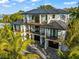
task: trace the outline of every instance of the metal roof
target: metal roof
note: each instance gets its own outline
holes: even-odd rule
[[[68,14],[68,12],[67,12],[62,9],[49,9],[51,10],[43,9],[35,9],[28,11],[23,14]]]
[[[10,23],[13,25],[20,25],[24,24],[23,21],[19,20],[14,22]]]
[[[60,20],[55,21],[57,20],[51,20],[50,23],[43,26],[40,26],[44,28],[49,28],[61,30],[66,30],[67,28],[67,24],[64,22]]]

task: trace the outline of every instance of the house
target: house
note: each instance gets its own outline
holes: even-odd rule
[[[48,48],[46,47],[60,48],[61,42],[62,41],[65,39],[66,35],[67,26],[69,19],[69,13],[61,9],[52,9],[48,10],[42,9],[35,9],[28,11],[22,14],[26,17],[22,20],[24,21],[18,21],[13,23],[14,30],[15,32],[19,31],[23,31],[22,35],[24,40],[28,38],[25,37],[28,36],[30,38],[35,40],[36,41],[46,49]]]
[[[3,15],[0,15],[0,20],[3,19]]]
[[[10,26],[11,26],[10,23],[0,23],[0,29],[4,28],[5,25]]]

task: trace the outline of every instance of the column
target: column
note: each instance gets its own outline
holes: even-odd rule
[[[42,21],[41,15],[39,15],[40,23],[41,24],[42,23],[41,19]]]
[[[15,26],[13,24],[13,31],[15,31]]]
[[[29,37],[31,40],[31,25],[29,25]]]
[[[42,45],[42,36],[40,36],[40,45]]]
[[[62,45],[60,41],[59,44],[58,48],[59,47],[58,49],[61,50],[61,45]]]
[[[47,49],[48,45],[48,41],[49,40],[45,39],[45,49]]]
[[[46,33],[47,29],[45,29],[45,46],[44,46],[46,50],[48,46],[48,39],[46,37]]]
[[[24,36],[24,40],[26,40],[26,27],[27,26],[23,25],[23,29],[24,33],[23,31]]]

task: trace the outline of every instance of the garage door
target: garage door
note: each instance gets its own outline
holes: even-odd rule
[[[55,42],[51,41],[49,41],[49,47],[55,48],[58,49],[58,46],[59,44]]]

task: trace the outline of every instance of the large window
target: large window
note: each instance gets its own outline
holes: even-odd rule
[[[49,39],[50,38],[56,37],[57,39],[58,35],[58,30],[52,29],[46,29],[46,35]]]
[[[43,22],[47,22],[47,15],[43,15],[45,14],[41,15],[42,21]]]
[[[49,31],[50,36],[55,37],[59,36],[58,35],[58,30],[50,29],[50,33]]]
[[[61,14],[60,16],[62,20],[65,20],[65,14]]]

